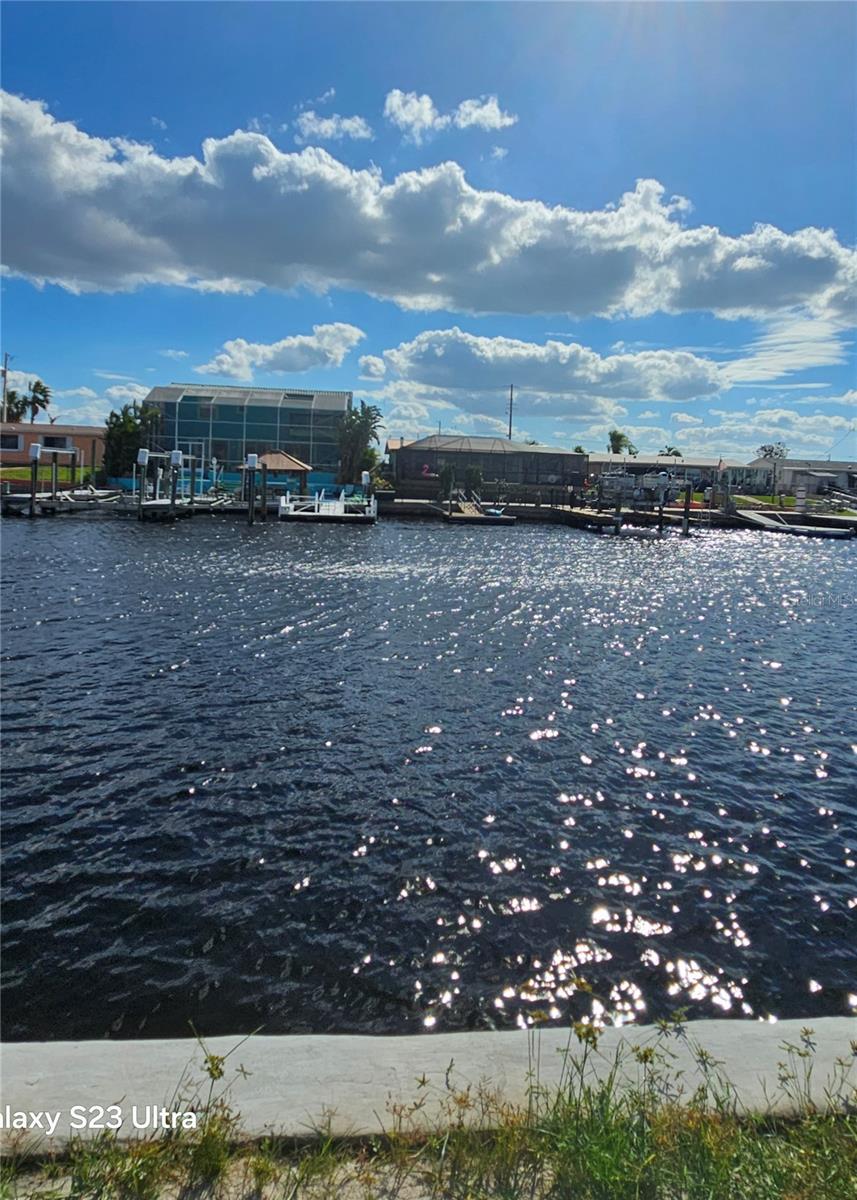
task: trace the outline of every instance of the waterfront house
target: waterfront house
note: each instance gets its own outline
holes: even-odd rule
[[[152,448],[167,451],[179,449],[207,465],[216,458],[222,478],[236,480],[249,452],[261,456],[280,451],[293,458],[308,469],[307,485],[311,488],[334,485],[339,466],[339,425],[352,404],[352,392],[203,385],[196,383],[153,387],[143,404],[158,408],[162,418]]]
[[[105,433],[103,426],[52,423],[44,422],[5,422],[0,425],[0,474],[4,468],[18,468],[13,475],[20,476],[20,467],[28,468],[30,461],[30,445],[37,443],[47,448],[62,450],[77,451],[77,466],[97,472],[103,461]],[[63,456],[59,459],[62,465],[67,465],[71,458]]]
[[[413,441],[391,438],[386,445],[396,490],[400,495],[418,498],[437,495],[439,471],[451,464],[454,468],[457,487],[465,484],[468,468],[480,470],[484,487],[489,491],[504,486],[520,494],[548,497],[551,492],[558,496],[572,486],[580,488],[586,475],[586,455],[555,447],[513,441],[498,437],[435,434]]]

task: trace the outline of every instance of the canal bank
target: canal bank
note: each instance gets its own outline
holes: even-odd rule
[[[410,1116],[412,1128],[429,1130],[450,1118],[449,1094],[483,1089],[503,1105],[526,1109],[533,1084],[555,1093],[568,1083],[569,1064],[587,1055],[586,1078],[595,1086],[603,1083],[619,1060],[619,1088],[640,1086],[640,1053],[654,1047],[668,1057],[670,1077],[681,1080],[688,1101],[698,1086],[716,1075],[729,1083],[738,1111],[786,1117],[810,1103],[823,1108],[833,1089],[853,1096],[855,1017],[829,1017],[813,1021],[810,1035],[801,1019],[773,1023],[701,1019],[665,1036],[656,1025],[601,1030],[597,1048],[585,1047],[568,1029],[373,1037],[344,1035],[220,1037],[201,1044],[192,1039],[18,1043],[2,1047],[3,1106],[14,1112],[58,1114],[51,1143],[57,1149],[71,1137],[96,1138],[103,1130],[80,1126],[79,1113],[115,1104],[124,1118],[119,1137],[137,1136],[130,1114],[165,1109],[170,1113],[192,1108],[193,1097],[207,1094],[206,1055],[222,1058],[230,1107],[240,1114],[242,1135],[252,1139],[274,1134],[301,1140],[322,1126],[335,1136],[368,1136],[392,1128],[396,1111],[423,1100]],[[811,1061],[812,1071],[796,1075],[796,1087],[783,1087],[782,1073]],[[809,1045],[808,1060],[800,1054]]]

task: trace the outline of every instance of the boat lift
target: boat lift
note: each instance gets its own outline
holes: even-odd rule
[[[50,494],[51,502],[56,504],[59,498],[58,493],[58,459],[61,455],[70,457],[71,479],[72,490],[74,488],[77,469],[77,449],[63,449],[43,446],[39,443],[32,443],[29,448],[29,454],[31,469],[29,514],[32,518],[36,516],[38,497],[39,468],[42,455],[49,455],[51,459],[51,490]]]

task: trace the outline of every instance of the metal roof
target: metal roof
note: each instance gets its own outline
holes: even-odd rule
[[[524,453],[533,454],[565,455],[583,458],[583,455],[575,455],[573,451],[563,448],[517,442],[498,437],[482,436],[441,435],[434,434],[412,442],[401,448],[418,451],[422,450],[498,454]]]
[[[354,393],[347,391],[327,391],[314,389],[241,387],[226,385],[210,385],[197,382],[193,383],[176,383],[154,386],[142,402],[152,404],[179,401],[183,399],[210,400],[217,402],[249,406],[310,408],[325,411],[347,411]]]
[[[647,455],[643,454],[633,455],[592,452],[588,456],[590,463],[598,465],[633,465],[656,466],[660,468],[673,467],[693,467],[717,469],[722,463],[722,469],[743,467],[747,465],[733,460],[720,459],[712,457]]]

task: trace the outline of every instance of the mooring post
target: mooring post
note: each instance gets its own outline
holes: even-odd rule
[[[687,482],[685,486],[685,491],[682,524],[682,536],[689,536],[689,525],[691,504],[692,492],[692,483]]]
[[[57,498],[58,480],[58,456],[54,453],[51,457],[51,491],[52,501],[56,502]]]
[[[170,457],[171,472],[170,487],[170,514],[174,516],[176,507],[177,493],[179,478],[179,472],[181,468],[183,460],[183,456],[181,450],[172,450]]]
[[[38,487],[38,483],[39,465],[42,446],[38,443],[34,443],[30,445],[29,451],[31,463],[30,500],[30,517],[36,517],[36,499]]]
[[[196,457],[192,455],[190,462],[190,508],[192,514],[195,508],[196,484]]]
[[[137,462],[138,469],[137,474],[138,487],[137,508],[138,520],[143,521],[143,508],[146,497],[149,454],[149,450],[144,448],[138,449]]]
[[[253,526],[255,519],[256,485],[256,473],[258,458],[257,454],[248,454],[246,462],[246,470],[245,474],[248,479],[248,525]]]
[[[268,466],[263,462],[261,466],[261,504],[260,519],[266,522],[268,514]]]

